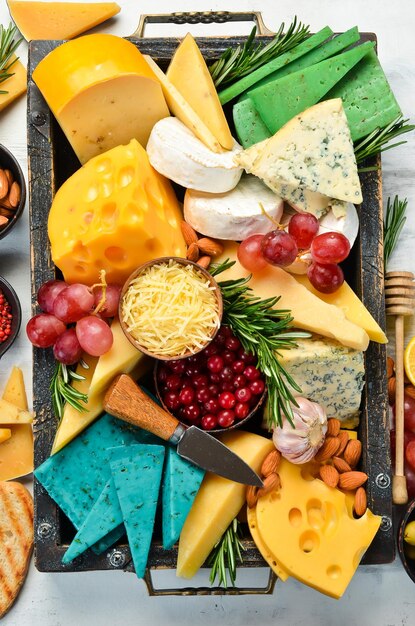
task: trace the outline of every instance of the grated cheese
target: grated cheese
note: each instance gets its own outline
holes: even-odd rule
[[[178,357],[198,351],[206,345],[220,324],[218,303],[214,288],[201,272],[191,265],[182,265],[173,260],[167,262],[159,263],[148,267],[132,281],[123,297],[122,306],[122,318],[127,330],[140,345],[155,356]]]

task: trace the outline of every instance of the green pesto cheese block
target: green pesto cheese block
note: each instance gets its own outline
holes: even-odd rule
[[[218,93],[220,101],[222,105],[234,99],[244,92],[261,79],[305,54],[316,47],[320,45],[332,35],[333,31],[328,26],[321,30],[287,52],[278,56],[240,79],[240,80],[222,90]]]
[[[253,103],[249,97],[236,103],[233,107],[233,119],[237,136],[239,141],[245,149],[268,138],[272,135],[262,120]]]
[[[110,449],[116,446],[128,446],[135,443],[153,443],[160,440],[145,431],[130,425],[107,414],[105,414],[65,447],[57,453],[49,458],[35,470],[35,476],[73,524],[78,530],[89,513],[111,476],[109,463],[113,453]]]
[[[353,27],[347,31],[334,37],[320,46],[312,49],[306,54],[273,72],[256,83],[253,88],[255,89],[275,80],[287,75],[314,65],[339,53],[351,45],[359,41],[360,37],[357,27]],[[242,95],[240,99],[249,97],[249,90],[246,94]]]
[[[62,563],[67,564],[105,537],[123,523],[122,515],[113,478],[111,477],[106,484],[104,488],[82,524],[76,535],[62,559]]]
[[[178,541],[182,528],[204,477],[205,471],[179,456],[174,447],[166,447],[166,461],[162,487],[162,533],[163,547],[168,550]]]
[[[327,94],[326,99],[341,97],[351,132],[352,140],[356,141],[367,136],[377,128],[383,128],[392,122],[403,113],[391,89],[387,79],[375,52],[372,50]]]
[[[101,554],[105,552],[119,540],[125,533],[125,528],[123,523],[122,523],[111,531],[104,537],[91,547],[92,551],[96,554]]]
[[[290,120],[324,98],[328,91],[360,61],[374,46],[374,42],[367,42],[362,45],[312,66],[279,79],[249,92],[250,97],[261,118],[273,135]]]
[[[137,446],[137,451],[132,451],[136,446],[130,446],[131,454],[110,463],[111,469],[122,514],[132,557],[137,577],[142,578],[145,572],[152,537],[158,497],[162,474],[165,450],[164,446],[150,445]]]

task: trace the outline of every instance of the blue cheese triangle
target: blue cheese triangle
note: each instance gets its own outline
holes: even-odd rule
[[[286,185],[322,194],[329,197],[359,204],[363,200],[351,136],[341,99],[337,98],[316,104],[291,120],[271,138],[258,144],[252,155],[253,161],[249,171],[263,180],[271,188]]]

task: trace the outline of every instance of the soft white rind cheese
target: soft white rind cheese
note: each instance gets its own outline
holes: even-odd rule
[[[273,229],[273,224],[261,209],[260,203],[266,212],[275,222],[279,223],[283,210],[283,200],[277,196],[262,183],[258,178],[245,174],[234,189],[226,193],[218,194],[211,194],[187,189],[184,200],[184,219],[197,231],[209,237],[227,240],[233,240],[240,241],[253,234],[264,234]]]
[[[242,168],[234,163],[234,156],[242,149],[236,142],[232,151],[217,153],[212,151],[207,147],[178,119],[174,117],[169,117],[161,120],[154,125],[146,148],[151,165],[160,173],[175,182],[187,188],[212,193],[221,193],[229,191],[236,186],[242,174]]]

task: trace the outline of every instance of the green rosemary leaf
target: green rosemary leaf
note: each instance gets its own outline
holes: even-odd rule
[[[406,212],[408,202],[406,198],[402,200],[396,195],[392,203],[390,198],[388,198],[384,222],[384,263],[386,267],[390,257],[397,244],[400,234],[406,220],[405,212]]]
[[[7,29],[2,25],[0,25],[0,83],[2,83],[14,74],[11,70],[15,60],[11,61],[11,58],[22,40],[22,38],[15,40],[14,39],[18,29],[10,23]],[[7,94],[7,90],[1,90],[0,94]]]
[[[208,559],[208,564],[211,568],[210,576],[209,578],[212,585],[218,577],[218,585],[227,588],[228,584],[228,574],[232,585],[235,586],[237,565],[237,562],[243,563],[241,551],[245,549],[241,541],[241,532],[240,525],[236,517],[231,523],[223,535],[215,545]]]
[[[55,370],[50,383],[50,388],[53,408],[55,413],[59,420],[62,418],[65,405],[67,403],[80,412],[84,412],[86,409],[84,405],[88,402],[88,398],[87,394],[81,393],[70,385],[71,379],[82,380],[85,378],[77,373],[70,367],[56,361]]]
[[[387,145],[390,141],[399,136],[412,131],[415,129],[415,125],[407,124],[410,119],[404,119],[400,116],[385,127],[376,129],[364,139],[354,145],[355,157],[358,164],[380,153],[406,143],[405,139],[391,145]],[[359,169],[360,172],[365,171],[372,171],[378,168],[374,167],[372,168],[365,168]]]

